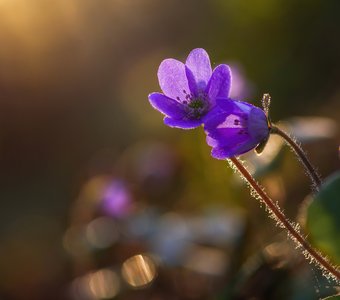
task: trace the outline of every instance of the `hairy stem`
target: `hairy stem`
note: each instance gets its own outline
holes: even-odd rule
[[[276,134],[282,137],[285,141],[291,148],[298,157],[299,159],[302,163],[307,173],[311,179],[313,183],[313,185],[316,191],[320,191],[319,190],[321,183],[321,179],[315,169],[310,162],[307,156],[300,146],[286,133],[281,129],[275,126],[271,126],[271,132],[272,134]]]
[[[283,228],[284,228],[288,231],[288,235],[297,245],[302,247],[303,251],[307,256],[310,260],[315,262],[326,272],[326,274],[339,282],[340,280],[340,272],[337,267],[334,266],[324,257],[318,251],[312,247],[309,243],[303,236],[298,229],[298,226],[289,220],[287,218],[276,203],[265,193],[263,189],[255,180],[238,158],[234,157],[229,159],[229,160],[240,173],[241,175],[256,193],[274,218],[279,224]]]

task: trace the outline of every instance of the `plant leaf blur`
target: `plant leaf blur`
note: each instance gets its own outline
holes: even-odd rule
[[[340,172],[337,172],[325,181],[320,191],[311,202],[307,209],[306,222],[306,226],[309,233],[309,238],[317,247],[323,251],[332,259],[334,263],[339,264],[340,262],[340,235],[338,229],[340,225],[339,215],[340,211],[339,195],[340,193]]]
[[[162,117],[149,106],[147,95],[152,91],[159,91],[156,73],[160,62],[166,57],[175,57],[183,61],[191,49],[202,47],[210,54],[212,66],[229,63],[234,75],[231,91],[233,98],[259,106],[263,93],[272,95],[270,114],[273,123],[284,120],[288,131],[298,139],[324,178],[339,169],[340,76],[340,2],[336,0],[323,1],[257,0],[250,2],[231,0],[171,0],[113,0],[109,1],[87,0],[0,0],[0,244],[0,299],[17,300],[163,299],[317,299],[336,294],[334,283],[325,280],[318,269],[309,264],[273,223],[226,163],[212,159],[201,128],[188,132],[168,128],[162,122]],[[279,202],[291,219],[297,219],[300,206],[310,191],[310,183],[296,159],[282,142],[272,137],[260,157],[252,152],[244,156],[249,168],[273,199]],[[308,223],[321,233],[319,214],[332,222],[332,232],[322,232],[333,251],[328,254],[339,258],[338,248],[330,239],[339,232],[338,209],[321,211],[322,206]]]

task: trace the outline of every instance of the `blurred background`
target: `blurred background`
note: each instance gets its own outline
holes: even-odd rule
[[[339,138],[338,123],[340,112],[340,2],[336,0],[295,1],[179,0],[166,1],[154,0],[0,0],[0,299],[85,299],[318,299],[335,293],[335,287],[322,276],[317,268],[307,263],[301,254],[267,215],[256,199],[250,197],[247,187],[231,170],[226,162],[213,160],[202,129],[185,131],[168,128],[162,122],[162,116],[149,105],[147,95],[159,89],[156,73],[163,58],[172,57],[183,61],[193,48],[202,47],[209,52],[213,66],[223,63],[230,64],[233,72],[232,97],[259,105],[264,92],[272,95],[271,117],[297,137],[324,178],[339,168]],[[279,139],[272,138],[262,157],[250,153],[244,156],[251,171],[291,218],[304,224],[306,218],[303,208],[310,195],[310,183],[297,161]]]

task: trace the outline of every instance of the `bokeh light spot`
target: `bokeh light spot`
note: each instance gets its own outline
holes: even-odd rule
[[[102,269],[97,271],[87,274],[85,276],[77,278],[73,281],[71,288],[72,295],[74,299],[84,300],[109,299],[113,298],[119,293],[120,289],[120,281],[118,275],[113,271],[109,269]]]
[[[109,247],[117,241],[119,237],[118,229],[116,223],[111,219],[107,217],[101,217],[96,219],[89,223],[86,229],[86,238],[89,243],[93,248],[104,249]]]
[[[119,279],[116,273],[115,274],[112,270],[106,269],[102,269],[90,275],[89,284],[90,290],[94,296],[98,299],[109,299],[117,295],[119,291],[120,287],[120,284]]]
[[[123,277],[129,285],[135,288],[142,288],[146,286],[153,281],[156,276],[156,266],[152,259],[145,255],[136,255],[124,261],[122,268],[122,275]]]
[[[119,180],[115,180],[110,183],[103,191],[102,208],[103,212],[113,217],[124,217],[128,215],[131,210],[132,198],[130,193],[124,182]]]

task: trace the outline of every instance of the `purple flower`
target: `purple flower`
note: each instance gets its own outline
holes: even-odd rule
[[[209,119],[205,120],[204,128],[207,135],[207,143],[213,148],[211,153],[214,158],[223,159],[242,154],[254,148],[260,143],[265,141],[268,139],[270,128],[269,130],[268,120],[263,110],[248,103],[225,98],[217,98],[217,103],[220,109],[209,115]]]
[[[101,207],[104,213],[113,217],[124,217],[128,215],[131,210],[132,206],[132,198],[131,194],[126,185],[122,180],[114,180],[108,184],[103,191]]]
[[[212,71],[209,57],[204,49],[195,49],[190,52],[185,64],[174,59],[167,59],[162,62],[158,71],[159,84],[164,94],[158,93],[153,93],[148,96],[151,105],[165,115],[164,122],[167,126],[188,129],[192,129],[204,124],[204,128],[207,135],[207,143],[213,147],[212,156],[218,159],[223,159],[245,153],[268,139],[270,129],[267,117],[263,110],[245,102],[236,101],[229,98],[231,83],[231,72],[229,67],[224,64],[219,65]]]
[[[231,73],[229,67],[224,64],[219,65],[212,72],[209,56],[205,50],[199,48],[191,51],[187,58],[185,64],[175,59],[165,59],[160,65],[158,71],[158,76],[159,84],[164,94],[160,93],[153,93],[149,95],[149,100],[152,106],[165,115],[164,122],[167,126],[185,129],[196,128],[202,124],[210,111],[216,107],[216,97],[223,97],[227,98],[229,94],[231,82]]]

